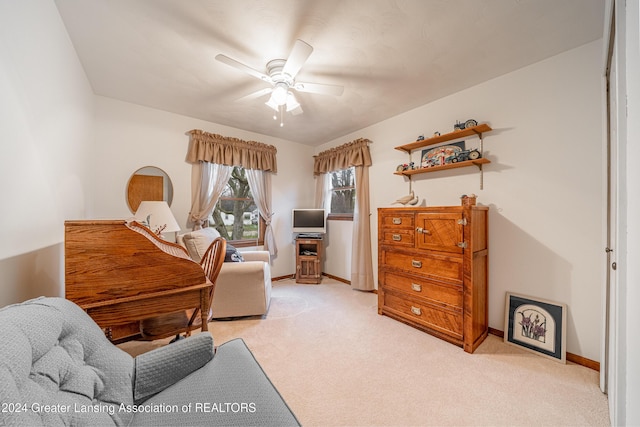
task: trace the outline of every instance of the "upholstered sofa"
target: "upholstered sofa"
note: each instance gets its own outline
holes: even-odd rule
[[[67,299],[42,297],[0,309],[0,425],[37,426],[72,425],[76,426],[143,425],[157,426],[168,425],[272,425],[276,426],[299,425],[297,420],[241,339],[232,340],[214,349],[211,334],[201,333],[140,355],[134,358],[108,341],[103,332],[83,310]]]
[[[218,276],[212,306],[213,319],[263,315],[267,313],[271,298],[271,289],[270,256],[268,251],[240,251],[243,262],[225,262]],[[177,236],[177,243],[186,248],[189,255],[194,261],[199,262],[212,241],[221,235],[213,228],[209,227]]]

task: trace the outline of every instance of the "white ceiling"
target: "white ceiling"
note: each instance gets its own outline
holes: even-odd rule
[[[310,145],[318,145],[469,87],[603,37],[604,2],[600,0],[73,0],[55,0],[57,6],[93,89],[96,94],[191,117]],[[297,76],[298,80],[345,86],[343,96],[295,93],[305,113],[294,116],[286,114],[283,128],[273,118],[273,111],[263,103],[269,98],[237,101],[242,97],[269,85],[213,58],[221,53],[264,73],[268,60],[288,57],[296,39],[301,39],[313,46],[313,52]]]

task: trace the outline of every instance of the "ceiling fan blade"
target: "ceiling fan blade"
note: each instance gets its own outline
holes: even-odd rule
[[[271,78],[265,74],[258,71],[252,68],[237,61],[222,54],[217,54],[215,59],[230,66],[240,70],[259,79],[267,82],[272,83]]]
[[[247,95],[243,97],[237,99],[236,101],[243,101],[255,99],[259,98],[272,92],[274,88],[265,88]]]
[[[301,40],[296,40],[295,44],[283,68],[282,72],[294,78],[313,51],[313,47]]]
[[[339,96],[343,94],[344,90],[344,86],[322,84],[302,82],[296,82],[294,86],[295,89],[300,92],[304,92],[322,94]]]

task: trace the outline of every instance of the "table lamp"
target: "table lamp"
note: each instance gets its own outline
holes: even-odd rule
[[[160,237],[162,233],[176,232],[181,230],[166,201],[142,201],[139,206],[134,216],[136,220],[149,228]]]

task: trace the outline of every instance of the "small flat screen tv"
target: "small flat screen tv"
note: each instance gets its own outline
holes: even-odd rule
[[[324,234],[326,231],[326,226],[325,209],[293,209],[292,214],[292,227],[294,233],[317,233]]]

